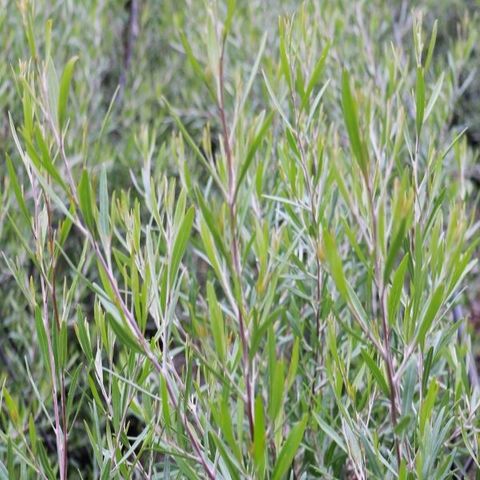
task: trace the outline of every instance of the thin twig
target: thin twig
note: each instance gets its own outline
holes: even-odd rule
[[[139,14],[139,4],[138,0],[130,0],[128,4],[130,8],[129,13],[128,23],[125,29],[126,30],[124,42],[124,54],[122,70],[120,76],[119,83],[119,87],[117,99],[118,105],[122,105],[127,79],[128,74],[131,64],[135,43],[139,33],[139,24],[138,20]]]
[[[66,480],[67,476],[67,453],[66,430],[62,427],[64,418],[63,412],[64,410],[64,404],[59,406],[58,396],[57,373],[55,365],[55,359],[52,342],[52,332],[49,318],[48,301],[48,295],[49,281],[42,266],[40,279],[42,302],[42,314],[44,327],[47,335],[47,347],[49,359],[49,368],[51,379],[51,389],[55,423],[55,430],[56,444],[59,467],[59,472],[60,480]],[[35,213],[34,220],[35,238],[37,245],[41,237],[39,221],[40,212],[39,211],[39,195],[35,200]],[[61,394],[61,400],[65,398],[64,394]]]
[[[395,375],[391,350],[390,330],[387,317],[387,300],[386,293],[378,248],[378,231],[377,216],[374,205],[373,191],[369,179],[365,174],[364,179],[368,194],[368,202],[370,210],[372,225],[373,257],[374,255],[376,284],[380,305],[384,344],[383,349],[389,387],[390,401],[391,406],[390,413],[398,466],[399,468],[402,458],[400,441],[395,433],[395,429],[398,423],[399,410],[398,389],[395,379]]]
[[[234,273],[240,285],[241,269],[239,249],[239,242],[237,228],[237,223],[235,187],[235,170],[229,130],[226,119],[224,96],[224,63],[225,43],[226,39],[224,35],[222,43],[221,52],[219,62],[219,77],[218,108],[222,130],[223,143],[227,161],[228,183],[227,197],[231,235],[231,245],[233,260]],[[251,371],[253,371],[249,354],[248,333],[246,329],[245,320],[243,314],[243,298],[241,298],[241,304],[236,307],[242,347],[242,357],[247,393],[246,391],[247,414],[251,437],[253,440],[254,430],[253,399],[254,391]],[[240,286],[240,296],[243,297],[243,292]]]
[[[60,336],[61,325],[61,321],[58,309],[56,290],[56,273],[55,244],[55,233],[52,226],[53,221],[50,203],[45,195],[45,202],[47,211],[48,225],[48,241],[50,257],[50,270],[51,278],[49,283],[50,285],[50,293],[56,327],[58,329],[58,333]],[[60,460],[60,478],[67,478],[68,466],[68,434],[66,407],[65,382],[65,374],[63,366],[62,366],[59,373],[60,389],[60,399],[61,417],[63,433],[63,444],[62,448],[63,456]]]
[[[114,294],[117,308],[122,312],[132,333],[138,342],[142,350],[157,372],[165,381],[169,398],[175,410],[179,410],[179,403],[176,392],[171,383],[168,371],[159,362],[155,354],[138,326],[134,317],[124,300],[119,289],[113,272],[109,263],[104,257],[97,241],[80,216],[77,209],[75,210],[76,216],[76,226],[85,237],[92,247],[95,254],[106,274],[107,279]],[[59,149],[60,154],[67,172],[67,178],[70,189],[70,199],[77,208],[79,203],[77,190],[70,167],[69,161],[66,152],[63,137],[57,130],[51,117],[45,109],[44,111]],[[184,413],[180,412],[180,419],[191,442],[199,463],[202,465],[209,479],[214,480],[216,476],[215,472],[210,465],[202,450],[201,446],[193,429]],[[196,412],[190,409],[190,412],[198,427],[201,427],[201,423]]]

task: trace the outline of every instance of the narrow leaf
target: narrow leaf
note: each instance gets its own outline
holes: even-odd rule
[[[170,284],[172,284],[176,276],[182,259],[189,241],[192,227],[195,215],[195,210],[192,205],[186,213],[178,230],[173,249],[170,268]]]
[[[357,106],[351,90],[348,72],[344,69],[342,77],[342,105],[344,120],[346,125],[352,151],[358,163],[363,174],[366,175],[367,171],[367,162],[366,151],[361,138],[358,115],[357,110]]]
[[[77,56],[73,56],[67,63],[64,69],[63,73],[61,77],[59,90],[58,109],[58,118],[60,130],[62,130],[65,124],[67,113],[67,104],[71,81],[73,74],[75,64],[79,58]]]
[[[272,476],[272,480],[280,480],[285,475],[291,464],[295,456],[296,455],[304,434],[308,419],[306,414],[297,424],[293,426],[287,439],[282,447],[277,459]]]

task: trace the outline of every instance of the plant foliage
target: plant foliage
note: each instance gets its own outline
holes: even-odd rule
[[[0,405],[0,478],[35,478],[340,479],[463,479],[477,470],[479,454],[479,393],[468,328],[458,314],[476,270],[477,224],[473,210],[475,189],[467,174],[477,155],[453,120],[459,99],[471,81],[468,71],[478,33],[467,14],[456,21],[458,34],[449,37],[445,18],[436,23],[430,10],[408,10],[403,2],[324,2],[224,1],[127,2],[127,6],[97,2],[4,2],[1,37],[7,45],[0,85],[5,118],[0,219],[2,266]],[[127,31],[134,55],[122,64],[122,40]]]

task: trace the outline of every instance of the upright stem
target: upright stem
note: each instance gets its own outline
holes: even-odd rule
[[[138,326],[133,315],[125,304],[112,271],[107,264],[94,237],[88,231],[88,237],[99,260],[106,273],[110,285],[113,291],[119,306],[127,321],[134,335],[137,339],[143,351],[158,373],[164,378],[168,394],[171,402],[175,410],[178,410],[183,425],[192,444],[192,446],[197,456],[197,459],[204,469],[207,475],[210,480],[215,480],[216,476],[215,472],[211,467],[205,457],[198,439],[185,414],[179,411],[179,403],[176,393],[170,381],[170,377],[168,371],[161,365]],[[191,411],[194,419],[198,426],[200,426],[200,420],[194,411]]]
[[[306,185],[308,192],[310,212],[311,220],[315,228],[316,235],[314,239],[317,244],[319,242],[318,221],[318,214],[316,205],[315,190],[311,176],[308,171],[305,150],[302,140],[298,132],[299,124],[299,115],[297,115],[296,122],[296,128],[294,132],[300,154],[300,162]],[[321,263],[317,253],[318,245],[315,245],[316,273],[316,286],[315,309],[315,329],[317,336],[315,346],[315,360],[321,355],[321,332],[320,317],[321,309],[320,305],[321,299],[322,282],[321,273]],[[315,389],[316,383],[314,379],[312,382],[311,394],[315,396]],[[296,109],[295,97],[292,90],[291,93],[292,103]],[[318,362],[321,363],[321,357]]]
[[[139,343],[145,355],[152,364],[159,375],[163,377],[165,381],[169,398],[175,410],[178,410],[179,402],[175,391],[170,381],[170,376],[166,368],[160,364],[155,354],[138,326],[134,316],[126,305],[118,287],[113,271],[104,257],[101,251],[98,243],[94,236],[84,224],[77,213],[76,225],[91,245],[95,254],[106,274],[109,283],[115,296],[116,305],[123,314],[132,333]],[[205,455],[194,431],[185,414],[180,412],[180,418],[183,426],[191,442],[199,463],[201,464],[210,480],[215,480],[216,476],[215,470],[211,467]],[[60,151],[61,156],[67,171],[67,176],[71,192],[70,199],[76,207],[79,203],[77,190],[70,167],[62,136],[58,132],[53,121],[47,111],[47,118]],[[195,411],[189,410],[198,427],[201,428],[201,423]]]
[[[49,247],[51,260],[50,269],[51,278],[50,282],[50,292],[56,326],[60,335],[61,321],[58,309],[56,290],[56,270],[55,247],[55,236],[52,224],[52,217],[50,204],[47,198],[45,196],[45,201],[47,210],[48,222],[48,227]],[[60,461],[60,478],[67,478],[68,466],[68,445],[66,411],[65,378],[64,366],[62,366],[59,373],[60,389],[60,403],[61,413],[60,411],[63,433],[63,446],[62,444],[63,455]]]
[[[55,433],[60,480],[66,480],[68,463],[67,458],[67,436],[66,421],[64,379],[63,370],[60,375],[61,379],[60,384],[60,405],[58,398],[59,391],[57,373],[52,342],[52,328],[50,323],[48,303],[49,291],[54,292],[53,282],[56,280],[53,274],[50,282],[46,272],[46,268],[42,267],[40,280],[42,300],[42,314],[44,327],[46,332],[51,382],[51,388],[55,425]],[[51,226],[50,207],[46,201],[48,216],[49,251],[51,258],[51,265],[50,269],[53,273],[54,258],[53,241],[53,234]],[[40,238],[39,225],[38,226],[40,193],[35,200],[34,235],[35,241],[38,242]],[[55,318],[58,322],[58,313],[55,300],[54,302],[54,312]],[[43,263],[43,257],[41,254],[39,260]],[[55,299],[55,293],[51,298]]]
[[[236,202],[235,189],[235,173],[234,160],[230,140],[230,134],[226,119],[224,96],[224,64],[225,38],[223,38],[220,58],[219,61],[219,78],[218,107],[222,131],[223,142],[227,163],[228,183],[227,198],[231,236],[231,245],[233,260],[234,273],[239,284],[241,279],[240,249],[237,228]],[[240,304],[237,305],[237,315],[240,333],[240,338],[242,345],[242,360],[244,371],[247,392],[246,393],[247,415],[249,423],[250,435],[253,440],[254,432],[253,399],[254,393],[249,352],[248,333],[246,329],[245,320],[243,314],[243,294],[240,286]]]
[[[43,301],[43,320],[45,328],[47,332],[47,346],[48,350],[51,376],[51,382],[52,396],[55,424],[55,430],[57,453],[59,465],[59,472],[60,480],[66,480],[67,476],[67,455],[66,432],[62,427],[63,409],[59,405],[58,396],[57,373],[55,366],[55,362],[51,338],[51,334],[49,318],[47,294],[47,289],[45,280],[42,277],[41,281],[41,285]]]
[[[401,448],[399,439],[395,433],[395,429],[397,425],[399,412],[398,407],[398,389],[396,385],[390,339],[390,329],[388,324],[386,300],[386,293],[378,250],[378,229],[377,218],[374,204],[373,191],[368,178],[365,176],[365,181],[368,192],[368,199],[372,221],[372,226],[373,254],[375,258],[375,270],[376,284],[380,305],[381,317],[383,333],[383,340],[384,344],[383,349],[389,387],[390,407],[390,414],[393,432],[398,466],[400,466],[401,460]]]

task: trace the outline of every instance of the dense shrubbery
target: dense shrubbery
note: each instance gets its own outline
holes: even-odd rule
[[[462,128],[473,121],[461,106],[465,91],[475,92],[473,69],[477,37],[475,8],[460,2],[452,16],[433,21],[438,10],[412,11],[408,2],[352,2],[200,1],[104,3],[92,1],[5,5],[0,20],[4,45],[0,90],[5,122],[0,139],[6,158],[1,170],[0,244],[3,255],[0,336],[0,478],[207,478],[214,479],[400,478],[467,478],[478,470],[479,398],[470,336],[461,308],[473,294],[466,286],[474,275],[478,233],[474,209],[475,190],[469,176],[477,156]]]

